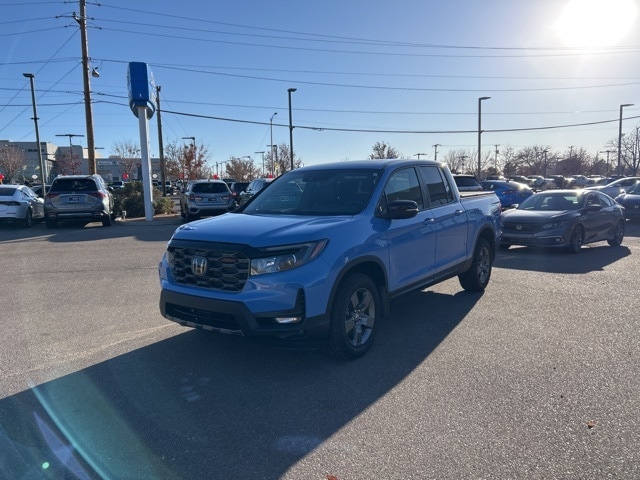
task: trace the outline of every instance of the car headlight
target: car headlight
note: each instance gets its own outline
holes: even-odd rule
[[[565,221],[557,221],[555,222],[550,222],[543,225],[542,224],[542,229],[555,229],[563,227],[567,222]]]
[[[254,276],[264,274],[286,271],[301,266],[317,257],[322,251],[329,241],[324,239],[318,241],[292,245],[272,247],[261,249],[265,256],[251,260],[250,269],[250,274]]]

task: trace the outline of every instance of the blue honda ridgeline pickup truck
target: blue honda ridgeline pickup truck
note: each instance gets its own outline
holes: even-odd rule
[[[182,325],[287,345],[324,347],[331,355],[349,359],[364,355],[372,345],[381,321],[388,312],[391,299],[456,276],[465,291],[482,291],[489,282],[497,243],[501,235],[499,199],[492,193],[473,193],[461,198],[450,172],[444,164],[423,160],[369,160],[326,164],[295,169],[279,177],[239,209],[219,216],[184,224],[174,232],[159,266],[161,288],[160,309],[163,316]]]

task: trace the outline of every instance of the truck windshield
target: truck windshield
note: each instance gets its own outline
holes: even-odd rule
[[[272,184],[253,199],[241,212],[247,214],[272,214],[329,216],[334,215],[354,215],[360,212],[368,203],[375,186],[380,178],[380,171],[376,170],[354,169],[354,170],[337,169],[333,170],[318,170],[292,171],[275,180]]]

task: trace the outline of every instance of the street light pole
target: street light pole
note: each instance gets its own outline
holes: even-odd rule
[[[40,167],[41,171],[42,191],[42,195],[44,196],[46,192],[46,188],[45,187],[47,174],[46,167],[43,157],[40,142],[38,122],[35,93],[34,82],[35,75],[31,73],[24,73],[23,76],[29,78],[31,90],[33,113],[33,117],[35,129],[37,147],[38,157]]]
[[[292,115],[291,98],[291,94],[298,90],[295,88],[289,88],[288,90],[289,118],[290,142],[290,152],[291,170],[295,169],[294,168],[294,161],[293,140],[293,134]]]
[[[622,175],[621,170],[621,152],[622,130],[623,108],[628,106],[632,106],[635,104],[620,104],[619,123],[618,145],[617,160],[617,175],[620,176]]]
[[[482,133],[481,120],[481,109],[482,101],[490,99],[491,97],[486,96],[478,98],[478,154],[477,177],[480,181],[481,173],[481,137]]]
[[[271,150],[271,160],[272,166],[271,173],[273,173],[274,163],[274,155],[273,134],[273,119],[277,113],[278,112],[275,112],[271,115],[270,120],[270,144],[269,146]],[[277,149],[276,147],[276,151],[277,153]]]
[[[263,178],[265,176],[264,163],[264,157],[265,151],[256,151],[254,153],[263,155],[262,156],[262,174]]]
[[[69,160],[72,165],[70,166],[73,166],[72,142],[72,137],[84,137],[84,135],[78,134],[72,134],[66,133],[68,134],[56,134],[55,136],[61,137],[65,136],[69,138],[69,145],[70,149],[69,154]],[[91,173],[90,170],[89,168],[89,173]],[[94,157],[95,159],[95,154]]]
[[[418,157],[418,161],[420,158],[420,156],[428,155],[425,153],[417,153],[413,155]]]
[[[601,151],[598,153],[605,153],[607,154],[606,167],[605,177],[608,177],[609,175],[610,156],[610,153],[615,152],[612,150],[607,150],[605,151]]]
[[[438,144],[435,144],[433,145],[434,149],[434,161],[437,161],[438,147],[442,145]]]

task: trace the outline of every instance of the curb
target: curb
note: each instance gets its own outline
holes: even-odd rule
[[[117,217],[114,222],[119,225],[130,226],[149,226],[178,225],[182,223],[182,220],[179,214],[174,214],[170,215],[154,215],[153,220],[148,221],[143,217],[128,218],[124,219],[121,217]]]

